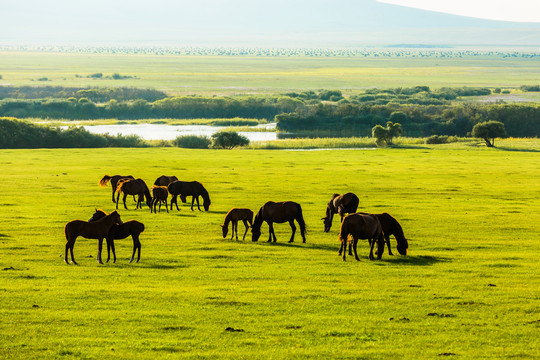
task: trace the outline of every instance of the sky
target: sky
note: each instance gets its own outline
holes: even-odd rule
[[[303,0],[95,0],[84,2],[73,0],[0,0],[0,45],[22,45],[88,44],[109,45],[242,46],[300,47],[333,46],[353,47],[382,44],[491,44],[540,46],[540,0]],[[502,23],[488,20],[479,20],[471,17],[508,20]],[[441,12],[470,16],[466,18],[446,14]],[[423,10],[440,11],[435,13]]]
[[[432,0],[378,0],[379,2],[417,8],[427,10],[465,16],[496,20],[524,22],[540,22],[540,0],[452,0],[448,1]]]

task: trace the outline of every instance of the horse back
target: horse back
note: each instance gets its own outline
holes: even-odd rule
[[[375,238],[381,235],[382,231],[381,223],[375,215],[362,213],[354,213],[346,216],[343,221],[342,228],[345,223],[346,225],[346,230],[356,238],[365,239],[370,239]]]
[[[295,219],[296,215],[301,212],[301,208],[299,204],[295,202],[289,201],[283,202],[268,202],[263,206],[262,213],[264,220],[269,220],[273,222],[280,223],[286,222]]]
[[[109,231],[108,236],[113,239],[123,239],[131,235],[137,236],[144,231],[145,227],[143,223],[135,220],[130,220],[125,222],[121,225],[116,225],[118,224],[113,225]]]

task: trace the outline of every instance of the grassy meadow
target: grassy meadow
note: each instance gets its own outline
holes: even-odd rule
[[[436,358],[449,356],[470,359],[493,358],[540,358],[538,332],[540,322],[538,247],[540,194],[538,152],[534,150],[455,146],[400,149],[297,151],[257,150],[187,150],[172,148],[119,149],[0,150],[1,185],[0,206],[0,358],[47,359],[263,358],[319,358]],[[75,245],[76,266],[63,263],[65,239],[62,227],[71,219],[88,219],[97,207],[112,212],[111,189],[97,186],[104,174],[130,174],[144,179],[150,186],[159,175],[175,175],[184,180],[200,180],[211,194],[210,212],[192,211],[184,204],[179,212],[151,214],[147,207],[137,211],[132,200],[128,199],[129,210],[119,209],[123,220],[136,219],[147,225],[142,237],[142,261],[130,265],[131,239],[116,241],[117,264],[96,264],[96,241],[79,238]],[[345,263],[337,254],[339,221],[336,217],[330,233],[324,233],[321,218],[332,192],[354,192],[360,197],[360,211],[390,213],[400,221],[409,240],[408,257],[384,255],[382,261],[369,261],[367,243],[359,243],[360,262],[349,257]],[[307,243],[286,243],[290,233],[288,224],[275,225],[278,243],[267,244],[268,226],[263,224],[260,242],[222,239],[220,225],[231,207],[248,207],[255,211],[268,200],[301,202],[308,228]]]
[[[517,88],[521,85],[535,85],[540,83],[538,72],[540,61],[538,57],[529,58],[490,56],[473,56],[444,58],[432,57],[332,57],[282,56],[278,57],[256,56],[195,56],[142,54],[136,55],[118,54],[67,53],[19,51],[0,51],[0,84],[19,86],[45,86],[104,87],[117,86],[159,89],[171,95],[190,94],[222,95],[247,94],[271,94],[310,89],[339,89],[347,93],[373,87],[384,88],[426,85],[433,88],[469,86],[474,87],[499,87]],[[133,78],[118,80],[104,78],[115,73]],[[94,79],[87,76],[102,72],[104,79]]]

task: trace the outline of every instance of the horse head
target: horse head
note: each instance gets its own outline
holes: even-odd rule
[[[398,241],[397,245],[397,249],[400,254],[401,255],[405,256],[407,255],[408,247],[408,242],[406,238],[404,236],[402,239],[398,239],[396,238]]]
[[[228,226],[226,226],[222,224],[223,225],[219,225],[222,227],[223,238],[227,238],[226,237],[228,233]]]
[[[258,241],[259,238],[261,234],[260,228],[258,229],[254,229],[252,226],[252,241],[254,242]]]
[[[209,211],[209,209],[211,202],[209,197],[204,197],[203,202],[203,206],[205,210],[205,211]]]
[[[328,206],[326,210],[326,216],[322,218],[322,219],[324,223],[324,232],[329,232],[330,230],[332,225],[333,215],[331,211],[330,206]]]
[[[120,225],[124,224],[123,223],[121,219],[120,215],[116,210],[114,211],[107,216],[112,216],[115,222],[113,223]]]
[[[103,210],[99,209],[95,209],[95,213],[92,216],[88,221],[89,222],[91,222],[99,220],[107,215]]]

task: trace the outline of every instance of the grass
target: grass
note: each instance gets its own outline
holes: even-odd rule
[[[466,86],[483,87],[517,88],[522,85],[536,85],[540,59],[507,58],[478,56],[459,58],[403,58],[305,57],[207,56],[177,56],[71,53],[1,51],[0,56],[0,84],[21,86],[30,85],[110,87],[115,86],[131,86],[141,88],[154,88],[172,95],[187,94],[218,95],[283,93],[293,91],[325,89],[339,89],[349,93],[372,87],[387,88],[426,85],[433,88]],[[135,78],[118,80],[86,78],[91,74],[100,72],[104,74],[120,73],[131,75]],[[46,77],[49,81],[36,81]]]
[[[538,292],[539,169],[536,150],[515,145],[520,151],[451,144],[406,148],[304,152],[257,150],[188,150],[172,148],[60,150],[1,150],[0,155],[1,186],[0,209],[0,357],[32,359],[57,358],[67,359],[246,358],[400,358],[431,359],[453,354],[460,358],[539,358],[538,326],[540,319]],[[203,182],[213,201],[209,212],[191,212],[185,204],[179,212],[152,214],[147,210],[134,210],[134,202],[128,201],[129,210],[119,209],[123,219],[141,220],[147,227],[141,237],[142,257],[139,264],[128,264],[132,240],[117,240],[117,264],[96,264],[96,240],[77,239],[74,253],[81,266],[63,264],[64,239],[63,225],[74,218],[88,219],[96,207],[113,211],[110,189],[96,185],[103,175],[121,173],[141,177],[149,184],[162,174]],[[330,233],[323,233],[321,218],[332,192],[354,191],[360,198],[360,210],[391,213],[400,221],[410,241],[409,257],[383,255],[383,261],[367,261],[367,243],[359,244],[361,261],[343,261],[337,255],[337,219]],[[260,243],[222,239],[219,225],[230,207],[248,207],[256,211],[266,200],[291,200],[301,202],[308,227],[307,243],[286,244],[290,231],[288,224],[276,225],[277,244],[264,242],[269,230],[264,224]]]

